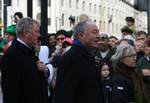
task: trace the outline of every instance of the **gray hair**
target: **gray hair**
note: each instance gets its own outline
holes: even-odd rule
[[[16,26],[16,35],[19,37],[22,35],[23,31],[29,31],[30,33],[31,29],[32,31],[33,25],[37,23],[38,25],[38,22],[37,21],[33,19],[28,17],[29,18],[24,18],[19,21]]]
[[[115,63],[119,62],[125,55],[126,54],[130,54],[134,52],[135,52],[135,51],[134,47],[128,44],[121,44],[119,45],[118,45],[115,53],[112,57],[111,60]]]
[[[90,20],[84,20],[86,21],[82,21],[77,24],[74,28],[74,29],[73,33],[76,38],[79,33],[83,33],[85,30],[85,26],[86,28],[87,24],[94,23]]]

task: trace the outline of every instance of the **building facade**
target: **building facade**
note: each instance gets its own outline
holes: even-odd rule
[[[124,2],[121,0],[48,0],[48,32],[51,33],[55,32],[60,29],[71,30],[73,26],[70,22],[69,19],[70,15],[71,16],[75,17],[75,23],[79,22],[79,15],[82,14],[88,14],[92,21],[93,21],[97,24],[101,32],[105,32],[109,34],[114,35],[120,34],[120,28],[126,25],[125,18],[125,17],[130,16],[134,17],[135,19],[135,24],[136,30],[143,30],[147,31],[147,16],[145,13],[135,10],[132,5],[128,5],[130,4]],[[11,6],[8,6],[8,24],[12,23],[12,19],[10,18],[13,13],[17,11],[21,11],[24,15],[26,18],[27,14],[27,0],[11,0]],[[41,0],[33,0],[33,18],[39,20],[40,20],[40,10]],[[132,2],[134,1],[132,0],[131,0]]]

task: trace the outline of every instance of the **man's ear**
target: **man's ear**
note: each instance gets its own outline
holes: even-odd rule
[[[80,38],[84,36],[84,35],[81,31],[78,35],[79,38],[80,36]]]

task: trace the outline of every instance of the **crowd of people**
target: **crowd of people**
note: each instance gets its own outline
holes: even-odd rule
[[[92,22],[88,16],[84,14],[80,16],[80,22],[76,24],[72,30],[68,31],[64,30],[60,30],[55,33],[48,34],[48,45],[41,45],[40,24],[35,20],[31,18],[27,17],[27,18],[20,14],[20,11],[14,14],[15,20],[15,25],[8,26],[6,32],[6,39],[1,38],[0,45],[0,49],[2,53],[0,60],[0,66],[2,75],[1,78],[1,82],[3,97],[3,103],[150,103],[150,39],[148,34],[144,31],[139,31],[135,30],[134,23],[134,18],[130,17],[125,18],[127,25],[120,29],[122,37],[121,40],[114,36],[110,36],[106,33],[101,33],[99,30],[97,25],[93,22]]]

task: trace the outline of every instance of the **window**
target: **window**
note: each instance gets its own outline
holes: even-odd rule
[[[91,14],[91,8],[92,4],[90,2],[89,4],[89,11]]]
[[[71,8],[71,0],[69,0],[69,8]]]
[[[85,9],[85,1],[83,1],[82,8],[83,12]]]
[[[41,6],[41,0],[38,0],[38,6]],[[19,1],[20,1],[21,0],[19,0]]]
[[[99,14],[101,14],[101,5],[99,5]]]
[[[62,14],[62,26],[64,26],[64,14]]]
[[[94,13],[96,13],[96,4],[94,4]]]
[[[78,9],[79,1],[80,0],[76,0],[76,9]]]
[[[64,6],[64,0],[61,0],[61,6]]]
[[[48,6],[51,6],[51,0],[48,0]]]
[[[51,18],[48,18],[48,25],[51,25]]]
[[[108,15],[107,13],[108,19],[110,14],[109,12],[110,8],[108,6],[108,13],[107,11]]]

